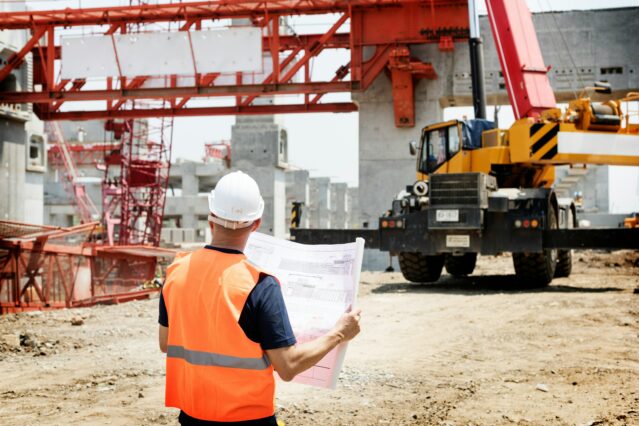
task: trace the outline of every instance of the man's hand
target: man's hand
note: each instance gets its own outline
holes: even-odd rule
[[[348,341],[354,338],[360,332],[360,328],[359,323],[361,315],[361,309],[356,309],[350,312],[344,313],[340,319],[337,322],[334,328],[334,331],[340,334],[342,338],[341,341],[344,342]]]
[[[290,381],[298,374],[308,369],[317,363],[329,352],[341,343],[348,341],[355,337],[360,331],[359,323],[361,314],[361,310],[357,309],[353,311],[345,313],[337,322],[334,328],[325,335],[309,342],[272,350],[265,350],[275,370],[284,381]]]

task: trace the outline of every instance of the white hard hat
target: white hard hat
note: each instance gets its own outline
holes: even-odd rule
[[[255,180],[248,175],[240,171],[236,171],[223,176],[209,195],[209,209],[210,211],[209,220],[219,224],[226,228],[235,229],[247,227],[262,216],[264,208],[264,202],[260,194],[259,188]]]

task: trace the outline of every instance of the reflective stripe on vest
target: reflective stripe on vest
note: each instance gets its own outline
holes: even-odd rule
[[[167,353],[167,357],[183,359],[190,364],[204,366],[214,366],[230,368],[234,368],[252,370],[263,370],[269,367],[271,364],[265,353],[261,358],[247,358],[237,357],[208,352],[198,351],[186,349],[181,346],[168,346]]]

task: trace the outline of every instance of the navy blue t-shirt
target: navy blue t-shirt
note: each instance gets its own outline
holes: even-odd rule
[[[277,349],[294,345],[296,341],[288,316],[280,286],[276,279],[263,273],[259,278],[258,282],[249,295],[241,313],[238,323],[248,338],[260,345],[263,350]],[[162,293],[159,302],[159,324],[169,328],[168,314]],[[182,411],[179,419],[181,424],[206,424],[213,425],[226,423],[216,422],[206,422],[192,418]],[[243,254],[237,250],[216,247],[208,245],[204,248],[230,254]],[[245,424],[274,424],[275,416],[267,418]]]

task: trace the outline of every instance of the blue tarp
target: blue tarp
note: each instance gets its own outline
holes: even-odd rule
[[[482,132],[496,128],[494,122],[483,119],[474,119],[470,120],[466,120],[462,122],[462,129],[463,149],[474,149],[481,148],[482,142]]]

